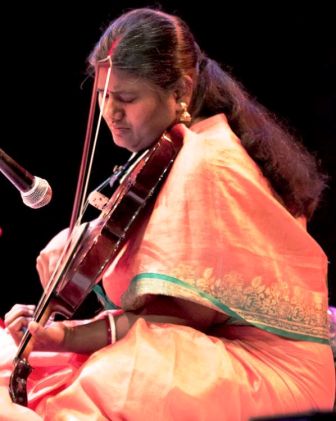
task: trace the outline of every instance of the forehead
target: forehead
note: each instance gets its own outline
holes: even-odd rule
[[[97,86],[97,90],[104,90],[107,82],[107,90],[110,91],[127,87],[138,87],[144,84],[142,80],[142,84],[138,78],[124,71],[114,69],[107,65],[100,65],[96,67]]]

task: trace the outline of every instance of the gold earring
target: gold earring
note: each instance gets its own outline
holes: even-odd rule
[[[187,109],[187,104],[184,102],[180,102],[180,104],[182,111],[180,115],[179,122],[182,123],[186,124],[186,125],[190,124],[191,120],[191,116]]]

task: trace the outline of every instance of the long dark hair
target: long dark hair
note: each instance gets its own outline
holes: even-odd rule
[[[111,54],[114,67],[150,81],[164,90],[174,88],[183,75],[188,74],[195,80],[195,87],[189,110],[192,118],[205,117],[224,112],[232,129],[240,139],[244,147],[269,181],[277,196],[292,215],[311,217],[319,201],[322,192],[326,184],[326,178],[319,170],[315,159],[278,119],[249,95],[237,80],[236,80],[215,61],[207,57],[201,50],[185,22],[178,17],[150,8],[141,8],[125,13],[109,25],[88,58],[91,70],[96,62]]]

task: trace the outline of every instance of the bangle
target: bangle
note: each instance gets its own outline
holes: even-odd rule
[[[114,317],[109,312],[105,317],[105,318],[107,329],[108,344],[114,344],[116,341],[116,327]]]

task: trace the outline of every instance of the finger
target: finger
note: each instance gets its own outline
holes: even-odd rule
[[[12,326],[16,326],[21,323],[21,324],[24,323],[25,320],[32,320],[34,312],[24,312],[23,314],[19,314],[12,317],[7,317],[4,322],[5,326],[5,327],[9,328]]]
[[[31,321],[28,326],[28,328],[30,332],[33,336],[39,336],[41,334],[41,330],[43,329],[41,325],[40,325],[36,322],[35,321]]]
[[[5,326],[7,326],[11,324],[14,320],[20,317],[31,317],[34,313],[35,309],[35,305],[27,305],[15,304],[17,305],[13,306],[11,310],[5,314],[4,320]]]
[[[27,327],[29,323],[32,319],[31,317],[29,318],[21,317],[16,319],[11,323],[6,326],[9,333],[13,336],[18,337],[22,337],[23,334],[27,328]]]
[[[27,329],[29,320],[25,319],[20,323],[17,323],[10,325],[7,329],[9,333],[12,337],[17,345],[19,344],[23,337]]]
[[[9,313],[20,311],[23,309],[30,309],[34,310],[36,306],[35,305],[27,304],[16,304],[9,310],[8,314]]]
[[[42,351],[47,350],[48,350],[48,344],[50,347],[50,339],[48,333],[44,327],[38,323],[34,321],[31,321],[28,325],[28,329],[32,336],[35,340],[34,347],[34,349]]]

